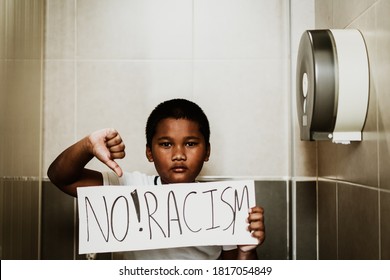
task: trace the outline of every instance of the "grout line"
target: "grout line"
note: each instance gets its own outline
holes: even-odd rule
[[[78,94],[78,82],[77,75],[78,77],[77,58],[77,43],[78,45],[77,37],[78,33],[77,32],[78,25],[77,18],[78,9],[77,8],[77,0],[74,0],[74,53],[73,57],[74,69],[74,132],[73,130],[74,136],[74,141],[77,141],[77,121],[78,113],[77,115],[78,104],[77,100]],[[75,198],[73,201],[73,209],[74,207],[73,216],[73,227],[74,225],[73,234],[73,259],[76,260],[77,258],[76,251],[77,253],[77,234],[78,236],[77,229],[77,204]]]
[[[317,181],[329,182],[340,183],[348,185],[362,188],[367,189],[378,191],[386,193],[390,193],[390,190],[383,189],[376,187],[368,186],[352,182],[340,180],[338,179],[325,178],[321,177],[317,179],[319,180]]]
[[[376,138],[377,152],[377,174],[378,182],[377,180],[378,188],[378,247],[379,245],[378,251],[378,255],[379,253],[378,259],[381,260],[382,250],[381,251],[382,246],[382,242],[381,241],[382,238],[381,231],[381,186],[382,188],[381,182],[380,161],[380,137]],[[379,103],[376,99],[375,105],[376,113],[376,130],[379,136],[379,133],[380,135],[379,118]],[[369,71],[369,92],[371,89],[372,83],[373,83],[371,79],[372,71]],[[377,48],[378,44],[377,40],[376,38],[375,44],[375,48]],[[376,6],[374,6],[375,11],[376,13]],[[375,4],[372,5],[376,5],[376,2]]]
[[[194,63],[195,59],[194,60],[195,50],[195,2],[196,1],[192,0],[192,37],[192,41],[191,60],[191,68],[192,74],[191,72],[192,78],[191,83],[192,83],[191,87],[192,95],[192,99],[195,99],[195,90],[194,86],[195,84],[194,80],[195,76],[195,71],[194,67],[195,67]]]
[[[45,70],[45,23],[46,23],[45,18],[47,6],[46,1],[41,1],[42,5],[41,10],[38,3],[38,10],[39,8],[41,13],[40,17],[41,23],[40,30],[41,34],[40,51],[41,51],[40,56],[40,102],[40,120],[39,127],[40,125],[39,140],[39,144],[40,150],[39,157],[38,180],[39,191],[38,198],[38,259],[41,259],[42,233],[42,204],[43,200],[42,196],[43,186],[43,152],[44,138],[43,134],[44,128],[44,92]]]
[[[378,247],[379,245],[378,254],[379,254],[378,259],[381,260],[382,251],[381,250],[382,245],[381,238],[382,237],[381,232],[381,193],[379,189],[378,194],[378,228]]]
[[[316,183],[316,259],[319,260],[319,185],[317,180]]]
[[[339,259],[339,207],[338,190],[338,183],[336,183],[335,197],[336,201],[335,205],[336,205],[336,239],[336,258]]]
[[[287,89],[288,95],[288,101],[289,105],[288,107],[290,119],[288,130],[289,138],[292,141],[288,141],[287,145],[289,148],[289,168],[288,173],[293,179],[296,173],[295,166],[295,148],[294,150],[295,142],[295,137],[294,124],[295,116],[293,116],[294,109],[292,99],[293,101],[292,74],[294,72],[292,68],[292,40],[291,36],[292,32],[291,11],[291,0],[287,1],[287,2],[287,31],[287,40],[288,42],[286,50],[288,59],[289,66],[287,75],[289,88]],[[287,184],[288,188],[288,192],[286,196],[287,212],[287,252],[290,259],[296,259],[296,189],[296,181],[292,180],[290,189],[290,184]]]

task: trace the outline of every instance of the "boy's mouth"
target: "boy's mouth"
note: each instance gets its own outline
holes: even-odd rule
[[[179,165],[181,166],[174,166],[170,169],[174,172],[177,173],[182,173],[186,171],[187,169],[187,167],[183,165]]]

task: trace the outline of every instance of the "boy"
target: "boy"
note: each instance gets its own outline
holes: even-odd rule
[[[193,102],[183,99],[173,99],[159,104],[152,112],[147,120],[146,131],[146,156],[149,161],[154,163],[158,176],[150,176],[137,172],[129,173],[122,170],[115,160],[125,158],[125,146],[118,132],[113,129],[105,129],[94,132],[63,151],[48,168],[48,175],[51,181],[63,191],[72,196],[77,196],[76,188],[86,186],[109,185],[156,185],[176,183],[194,183],[204,164],[210,157],[210,145],[209,141],[210,133],[208,119],[200,107]],[[207,246],[138,251],[124,253],[126,258],[144,259],[256,259],[256,246],[250,245],[240,245],[236,247]],[[265,237],[263,218],[263,209],[257,206],[250,209],[248,217],[248,231],[262,243]],[[85,166],[94,156],[115,172],[102,172],[86,169]]]

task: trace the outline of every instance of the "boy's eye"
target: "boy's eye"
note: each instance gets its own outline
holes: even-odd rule
[[[195,142],[188,142],[187,141],[186,146],[191,147],[193,147],[197,145],[199,143]]]
[[[162,142],[158,144],[160,145],[159,146],[163,147],[164,148],[168,148],[172,146],[173,145],[169,142]]]

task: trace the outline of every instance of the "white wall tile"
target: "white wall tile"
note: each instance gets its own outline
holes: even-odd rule
[[[307,30],[315,28],[314,21],[314,0],[293,0],[291,3],[291,80],[291,98],[290,102],[291,110],[292,133],[291,137],[292,145],[292,171],[294,176],[316,176],[316,146],[314,142],[300,141],[300,133],[296,108],[296,66],[300,40],[303,33]]]
[[[45,28],[46,32],[45,41],[45,59],[73,59],[75,55],[75,46],[76,22],[75,18],[76,14],[75,4],[75,0],[51,0],[46,2],[46,9]]]
[[[178,97],[191,98],[192,94],[192,63],[184,61],[127,61],[106,62],[78,62],[78,76],[77,123],[77,134],[78,139],[97,129],[108,127],[114,127],[121,133],[126,145],[127,156],[123,163],[123,167],[127,170],[151,171],[151,165],[145,161],[145,127],[147,118],[154,107],[159,103],[167,99]],[[91,165],[101,169],[101,165]]]
[[[288,147],[286,139],[288,127],[287,105],[287,71],[284,71],[284,60],[253,60],[231,61],[197,61],[194,68],[195,84],[195,98],[203,108],[208,115],[211,126],[211,141],[212,153],[210,161],[203,175],[250,176],[260,175],[265,176],[285,176],[288,169]]]
[[[47,59],[71,59],[75,59],[75,75],[76,117],[74,127],[78,139],[95,130],[106,126],[118,128],[127,143],[128,158],[122,160],[125,169],[152,172],[154,167],[145,162],[144,151],[145,147],[144,130],[146,119],[152,109],[161,101],[175,97],[189,98],[199,102],[209,116],[212,126],[213,156],[204,173],[210,175],[263,176],[287,176],[289,168],[289,133],[290,113],[289,34],[288,2],[284,0],[273,1],[259,0],[169,0],[165,1],[153,0],[83,0],[64,2],[58,0],[48,6],[48,19],[53,25],[48,30]],[[76,40],[72,42],[72,12],[74,16]],[[91,167],[102,169],[101,165],[94,162]],[[72,58],[72,43],[77,49]],[[52,66],[54,71],[61,75],[61,70]],[[231,147],[241,145],[245,151]],[[54,94],[52,88],[44,94]],[[223,137],[227,131],[232,137]],[[312,4],[310,0],[304,0],[305,4]],[[305,9],[304,17],[311,13]],[[255,125],[260,129],[251,129]]]
[[[195,58],[200,59],[236,59],[259,58],[280,58],[284,51],[286,32],[285,26],[288,21],[288,13],[285,6],[285,1],[229,0],[198,0],[194,2],[194,50]]]
[[[78,0],[77,5],[77,35],[78,57],[84,59],[186,59],[192,57],[192,0],[168,0],[164,1],[154,0]]]

